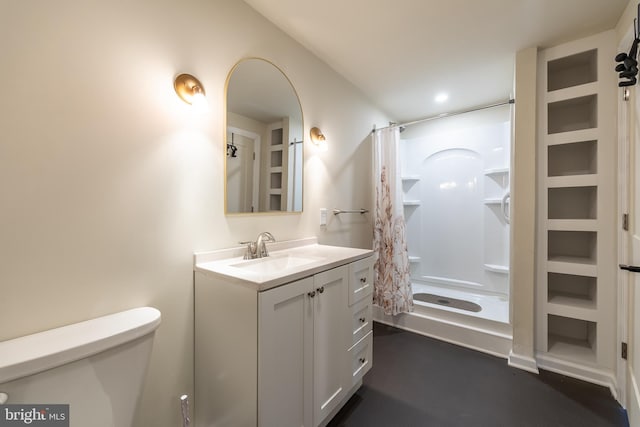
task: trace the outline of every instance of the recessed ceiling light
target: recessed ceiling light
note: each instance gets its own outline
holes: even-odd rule
[[[440,103],[444,102],[448,99],[449,95],[445,93],[441,93],[435,96],[435,102]]]

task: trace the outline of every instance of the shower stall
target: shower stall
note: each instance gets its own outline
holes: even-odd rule
[[[410,126],[401,134],[400,153],[404,208],[415,311],[425,308],[441,309],[504,323],[509,323],[509,227],[511,120],[510,105],[505,105],[487,110],[436,120]]]

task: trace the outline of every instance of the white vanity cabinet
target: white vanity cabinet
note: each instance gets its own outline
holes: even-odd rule
[[[362,383],[362,377],[371,367],[372,332],[371,309],[373,258],[367,250],[354,261],[330,264],[325,271],[312,270],[311,275],[261,291],[247,284],[236,282],[196,269],[195,274],[195,426],[252,426],[269,427],[306,426],[313,427],[326,424]]]
[[[348,266],[343,266],[259,294],[258,353],[258,418],[260,426],[316,426],[334,410],[344,397],[348,389],[344,371],[340,366],[345,366],[348,332],[349,313],[347,302]]]

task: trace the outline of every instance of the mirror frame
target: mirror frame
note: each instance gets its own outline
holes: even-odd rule
[[[224,190],[224,216],[252,216],[301,214],[304,210],[304,177],[305,139],[305,130],[304,113],[301,101],[295,86],[291,80],[283,70],[270,60],[260,57],[251,56],[239,59],[233,66],[228,73],[225,81],[223,113],[223,144],[222,144],[224,164],[223,172]],[[297,100],[300,111],[302,134],[302,157],[301,174],[302,192],[301,209],[298,211],[268,211],[246,212],[228,212],[227,175],[227,156],[226,152],[228,121],[228,93],[230,80],[235,70],[244,62],[249,60],[259,60],[269,64],[279,71],[289,84]]]

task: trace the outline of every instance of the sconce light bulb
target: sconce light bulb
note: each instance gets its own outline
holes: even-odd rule
[[[316,144],[319,150],[322,151],[328,151],[328,144],[324,137],[322,137]]]
[[[192,104],[193,108],[199,111],[204,111],[208,109],[208,103],[206,97],[203,92],[200,91],[193,94],[191,105]]]

